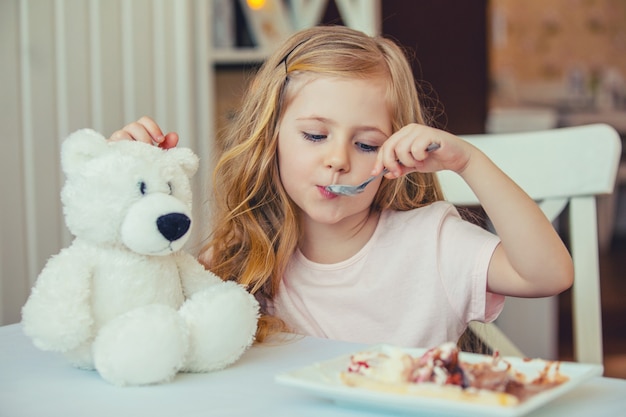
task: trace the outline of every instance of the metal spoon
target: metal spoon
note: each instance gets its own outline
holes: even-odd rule
[[[360,184],[356,185],[343,185],[339,184],[329,185],[325,187],[325,190],[337,195],[352,196],[362,193],[367,185],[374,180],[384,175],[390,171],[386,167],[382,172],[377,175],[372,176]],[[436,143],[431,143],[426,149],[427,152],[430,152],[439,149],[440,145]]]

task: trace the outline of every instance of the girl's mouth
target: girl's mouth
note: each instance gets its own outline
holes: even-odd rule
[[[329,199],[333,199],[339,197],[338,195],[327,190],[326,190],[325,186],[322,186],[318,185],[317,187],[320,193],[324,198]]]

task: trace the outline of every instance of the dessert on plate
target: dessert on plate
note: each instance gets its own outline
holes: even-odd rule
[[[385,392],[439,398],[477,403],[510,406],[519,404],[535,394],[557,386],[567,381],[568,377],[560,374],[558,361],[544,361],[545,365],[537,375],[531,376],[518,371],[506,360],[497,353],[491,356],[483,355],[473,355],[481,359],[477,361],[464,361],[456,344],[450,342],[430,349],[421,355],[416,357],[399,348],[387,346],[383,349],[359,352],[352,355],[346,369],[340,375],[342,382],[347,385]]]

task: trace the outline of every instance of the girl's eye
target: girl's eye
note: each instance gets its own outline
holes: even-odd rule
[[[302,132],[302,135],[306,140],[314,142],[318,142],[327,138],[327,135],[319,134],[311,134],[313,133]]]
[[[377,152],[379,148],[379,146],[365,144],[360,142],[356,144],[360,150],[364,152]]]

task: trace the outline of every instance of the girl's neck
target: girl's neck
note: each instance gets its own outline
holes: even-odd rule
[[[357,222],[351,222],[347,219],[338,224],[328,224],[322,225],[318,223],[312,224],[304,221],[302,225],[303,229],[303,235],[299,244],[299,249],[307,259],[317,263],[328,264],[337,263],[348,259],[360,251],[370,239],[375,232],[380,216],[380,212],[375,212],[370,214],[366,218],[358,220]]]

